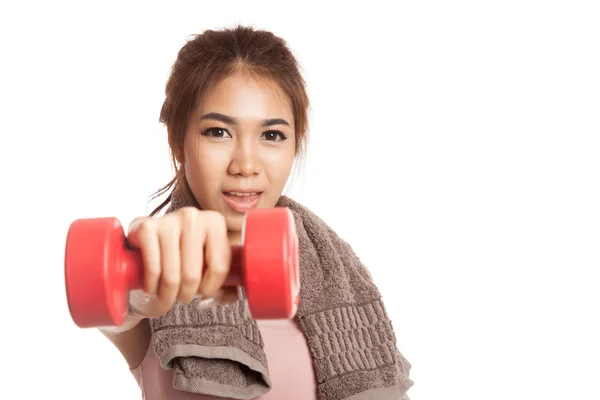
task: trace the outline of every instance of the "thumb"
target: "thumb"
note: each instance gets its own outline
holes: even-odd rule
[[[150,296],[144,293],[143,290],[132,290],[129,294],[129,306],[134,315],[140,317],[150,317],[152,308],[156,308],[155,301],[156,303],[156,299],[154,296]]]

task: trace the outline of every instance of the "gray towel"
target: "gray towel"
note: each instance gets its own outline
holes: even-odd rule
[[[323,400],[404,399],[413,382],[409,377],[411,365],[397,348],[395,334],[378,290],[368,271],[347,243],[311,211],[286,196],[282,196],[276,206],[288,207],[294,215],[299,242],[300,260],[300,301],[296,319],[307,340],[311,352],[318,389],[318,398]],[[163,368],[174,368],[174,387],[179,390],[195,393],[239,399],[252,399],[268,392],[272,386],[259,328],[250,315],[244,290],[239,288],[239,301],[233,304],[202,307],[198,300],[185,305],[177,303],[165,316],[150,320],[154,350]],[[185,206],[198,206],[185,183],[176,187],[171,197],[169,212]]]

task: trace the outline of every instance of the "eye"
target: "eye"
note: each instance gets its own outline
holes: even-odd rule
[[[267,141],[277,141],[277,139],[282,140],[286,140],[287,138],[281,131],[275,130],[270,130],[265,132],[264,131],[263,135]]]
[[[223,128],[214,127],[204,130],[202,133],[203,136],[208,136],[218,138],[224,138],[228,137],[230,138],[231,136],[227,130]]]

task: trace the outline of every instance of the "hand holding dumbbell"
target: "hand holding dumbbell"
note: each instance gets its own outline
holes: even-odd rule
[[[253,209],[246,214],[241,246],[229,245],[224,218],[218,213],[190,208],[184,208],[159,218],[142,220],[130,227],[130,233],[126,239],[123,229],[115,218],[80,219],[73,222],[69,228],[65,256],[65,279],[69,309],[74,322],[81,327],[119,326],[124,320],[128,310],[129,292],[140,288],[155,298],[141,311],[149,317],[158,317],[165,314],[177,300],[183,303],[191,302],[198,293],[204,296],[211,296],[220,288],[245,287],[251,313],[255,319],[292,318],[297,310],[299,289],[298,241],[291,212],[285,208],[278,207],[269,209]]]

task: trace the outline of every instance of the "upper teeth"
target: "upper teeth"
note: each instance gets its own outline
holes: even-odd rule
[[[248,196],[256,194],[257,193],[246,193],[232,192],[228,192],[231,194],[237,196]]]

